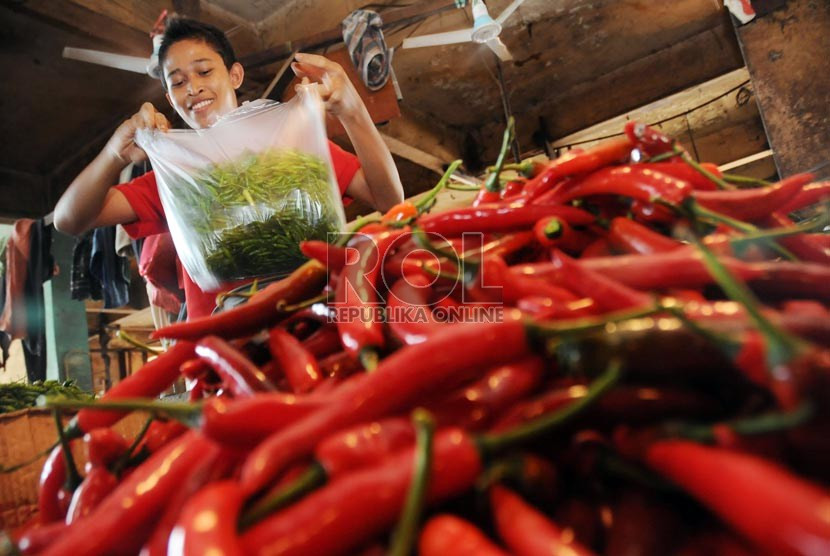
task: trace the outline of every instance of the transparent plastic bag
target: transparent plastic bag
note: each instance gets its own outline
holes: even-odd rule
[[[345,224],[342,202],[332,166],[325,129],[324,111],[316,85],[301,86],[298,94],[288,102],[256,101],[244,104],[205,130],[139,131],[135,141],[147,154],[152,164],[170,231],[180,260],[195,283],[205,291],[217,290],[223,282],[251,277],[287,274],[305,260],[299,249],[299,241],[306,239],[327,239],[328,232],[340,232]]]

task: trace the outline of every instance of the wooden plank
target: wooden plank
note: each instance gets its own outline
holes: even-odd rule
[[[152,45],[147,34],[133,27],[101,14],[90,8],[70,0],[26,0],[22,2],[7,3],[12,9],[19,10],[66,29],[97,39],[111,46],[120,53],[141,56],[149,56],[152,50]]]
[[[830,3],[807,0],[790,0],[783,8],[757,18],[748,24],[737,28],[737,33],[756,94],[779,174],[783,177],[802,171],[814,169],[822,177],[830,176],[830,77]]]
[[[243,58],[242,62],[245,67],[254,67],[279,61],[297,50],[304,51],[319,50],[342,42],[342,31],[339,24],[327,30],[309,35],[297,40],[286,40],[286,34],[278,29],[277,22],[290,28],[298,22],[319,20],[319,13],[316,18],[314,12],[319,12],[319,7],[311,2],[306,13],[302,15],[295,13],[303,8],[295,4],[285,5],[291,12],[291,21],[289,25],[285,13],[278,11],[259,25],[264,42],[272,46],[261,51]],[[382,15],[384,29],[414,23],[441,12],[456,9],[455,5],[445,0],[431,0],[400,8],[384,11]],[[337,16],[336,21],[340,21],[349,11],[344,4],[341,8],[343,14]]]

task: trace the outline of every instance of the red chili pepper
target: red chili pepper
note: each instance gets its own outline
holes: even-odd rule
[[[612,220],[609,228],[608,239],[612,246],[617,250],[624,253],[651,254],[672,251],[684,245],[680,242],[654,231],[650,228],[626,218],[617,217]]]
[[[639,149],[649,156],[653,156],[673,151],[675,142],[666,135],[650,126],[646,124],[630,121],[625,124],[624,131],[627,138],[631,141],[632,145]]]
[[[818,554],[830,552],[830,520],[826,515],[830,497],[825,489],[799,478],[770,461],[725,449],[705,446],[688,441],[667,440],[656,442],[648,448],[645,457],[647,464],[673,481],[765,552],[782,555],[797,554]]]
[[[652,303],[652,298],[647,294],[634,290],[611,276],[594,271],[582,261],[576,261],[555,248],[552,253],[553,259],[551,266],[556,269],[556,274],[552,276],[553,282],[575,292],[580,296],[592,298],[602,311],[612,311],[646,306]],[[516,274],[522,274],[520,269]]]
[[[13,540],[21,556],[26,556],[40,554],[51,544],[65,532],[68,527],[65,522],[61,520],[48,523],[49,524],[38,523],[18,536],[13,536]]]
[[[183,507],[179,518],[171,534],[171,541],[175,547],[175,553],[187,556],[203,556],[207,555],[240,556],[244,555],[236,529],[238,513],[244,501],[243,495],[238,483],[230,479],[209,484],[195,494]]]
[[[777,239],[780,244],[797,256],[800,260],[828,265],[830,265],[830,248],[815,241],[811,235],[800,233],[800,234],[782,237]],[[763,219],[763,225],[770,227],[789,227],[794,225],[794,222],[782,212],[774,212]]]
[[[201,420],[200,429],[205,436],[225,445],[252,447],[271,435],[292,423],[312,413],[321,406],[322,401],[278,392],[258,394],[250,398],[229,400],[213,398],[205,402],[201,410]]]
[[[483,204],[490,204],[498,202],[501,200],[501,191],[491,191],[487,190],[483,184],[481,188],[475,198],[471,204],[472,207],[477,207]]]
[[[775,261],[765,261],[746,265],[751,276],[743,278],[750,280],[750,284],[753,290],[767,296],[773,297],[796,298],[811,298],[830,302],[830,266],[821,264],[805,262]]]
[[[464,233],[479,232],[499,232],[530,228],[541,218],[549,216],[559,216],[572,225],[588,225],[596,219],[590,213],[574,207],[559,205],[514,205],[483,205],[472,208],[461,208],[424,216],[419,221],[420,227],[426,232],[450,236],[458,236]]]
[[[300,242],[300,249],[303,255],[320,263],[330,272],[339,272],[345,265],[352,249],[336,245],[320,240],[307,240]]]
[[[656,163],[646,163],[638,164],[637,166],[659,172],[682,180],[690,183],[695,190],[710,191],[719,190],[718,185],[690,165],[686,164],[679,164],[675,162],[658,162]],[[700,163],[702,167],[717,177],[721,177],[722,174],[717,165],[710,163]]]
[[[374,313],[379,307],[378,281],[387,252],[397,243],[403,243],[409,230],[393,230],[371,237],[358,245],[359,259],[355,264],[347,264],[339,278],[335,294],[335,302],[342,316],[337,321],[337,327],[345,350],[357,359],[375,356],[385,345],[382,321],[376,318]],[[364,363],[364,366],[371,366],[375,363]]]
[[[600,312],[596,302],[590,298],[584,298],[573,301],[565,301],[543,296],[527,296],[518,300],[516,306],[524,313],[530,315],[539,320],[543,320],[566,319],[596,315]]]
[[[806,185],[791,199],[775,209],[783,214],[788,214],[830,198],[830,181],[824,181]]]
[[[692,186],[687,182],[659,172],[635,165],[627,166],[603,168],[571,184],[567,188],[561,189],[557,197],[557,201],[563,203],[583,197],[597,195],[620,195],[644,202],[653,203],[657,201],[663,201],[673,205],[678,205],[685,199],[694,193]]]
[[[169,551],[171,534],[182,513],[182,510],[194,494],[212,482],[222,480],[232,475],[238,465],[239,453],[234,451],[220,450],[211,452],[193,466],[165,503],[164,508],[150,536],[141,548],[140,556],[167,556],[175,551],[176,547]]]
[[[604,257],[616,255],[607,238],[602,237],[589,244],[581,253],[581,259]]]
[[[342,346],[336,328],[332,325],[325,324],[302,341],[303,346],[318,359],[325,357],[342,350]]]
[[[139,466],[127,477],[84,519],[76,522],[44,552],[44,556],[75,556],[79,554],[101,554],[125,550],[125,547],[143,543],[145,534],[168,499],[184,481],[195,465],[218,451],[218,446],[197,433],[191,432],[173,442]]]
[[[208,363],[221,378],[223,386],[229,390],[235,397],[246,397],[258,392],[274,391],[275,387],[270,382],[262,371],[255,365],[240,351],[226,341],[216,336],[207,336],[197,343],[196,350],[197,355]]]
[[[269,335],[269,349],[272,355],[279,363],[293,391],[297,393],[305,393],[311,391],[319,384],[323,377],[316,359],[293,335],[278,327],[273,327]]]
[[[736,219],[747,221],[754,221],[767,216],[797,195],[804,185],[810,183],[814,178],[813,174],[805,173],[792,176],[767,187],[733,190],[705,191],[696,191],[691,195],[700,205]]]
[[[470,522],[454,516],[443,514],[431,518],[422,529],[419,541],[419,556],[445,556],[449,554],[456,556],[509,556],[507,552],[498,547]]]
[[[254,526],[243,534],[241,540],[245,553],[268,553],[274,556],[307,556],[311,554],[344,554],[383,531],[397,519],[403,505],[413,475],[414,447],[408,447],[374,466],[348,473]],[[434,503],[468,490],[482,469],[479,455],[473,440],[458,428],[438,432],[434,440],[433,455],[427,498]]]
[[[245,337],[273,324],[285,315],[278,305],[298,303],[319,293],[326,284],[327,276],[325,267],[317,261],[308,261],[285,278],[269,285],[250,298],[248,302],[217,314],[198,318],[187,322],[174,324],[158,329],[151,334],[151,338],[165,338],[198,340],[207,335],[214,335],[226,338]]]
[[[41,523],[46,524],[59,520],[64,521],[71,493],[61,493],[65,486],[66,480],[66,467],[62,448],[59,444],[50,453],[45,462],[40,475],[38,493],[38,510]]]
[[[185,433],[188,430],[186,426],[174,420],[165,421],[156,419],[149,426],[142,440],[136,448],[137,453],[144,452],[148,454],[154,454],[171,441]]]
[[[534,237],[538,243],[546,247],[557,247],[572,254],[579,255],[595,238],[591,235],[587,233],[575,230],[566,222],[562,218],[556,217],[547,217],[538,221],[533,228]]]
[[[669,252],[650,255],[624,255],[609,257],[582,258],[579,262],[581,267],[637,290],[650,290],[664,288],[696,288],[714,283],[713,279],[703,263],[700,256],[694,249],[683,248]],[[721,261],[735,274],[743,280],[752,280],[764,276],[765,270],[754,263],[746,263],[737,259],[722,257]],[[529,265],[514,266],[520,272],[538,276],[543,276],[557,272],[552,265],[544,263]]]
[[[511,200],[521,194],[527,181],[523,179],[517,179],[509,181],[505,184],[501,192],[501,200],[506,201]]]
[[[184,362],[180,367],[180,373],[185,377],[189,379],[199,379],[205,376],[211,369],[209,365],[203,360],[199,358],[195,358]]]
[[[166,352],[145,364],[135,373],[120,382],[102,396],[101,401],[116,400],[122,398],[145,397],[152,397],[157,396],[170,386],[180,375],[179,367],[184,363],[195,356],[193,344],[185,341],[179,341]],[[73,420],[74,426],[70,424],[70,431],[74,434],[90,431],[97,428],[108,427],[115,423],[125,416],[127,412],[105,411],[97,411],[93,409],[81,409]]]
[[[548,163],[544,170],[526,184],[522,192],[522,198],[529,200],[533,200],[563,178],[569,176],[589,173],[608,165],[626,161],[629,157],[634,144],[626,137],[607,140],[585,150],[577,152],[572,151]]]
[[[668,225],[674,223],[677,219],[676,213],[664,205],[633,199],[629,207],[629,211],[633,219],[639,222],[658,225]]]
[[[285,466],[310,453],[317,443],[336,429],[381,417],[395,411],[405,410],[431,392],[455,385],[467,378],[471,372],[518,359],[529,352],[523,324],[506,314],[503,321],[486,323],[462,323],[448,327],[435,335],[429,342],[404,347],[383,360],[374,372],[362,376],[348,387],[339,389],[328,399],[328,403],[305,418],[284,428],[259,445],[251,454],[242,469],[241,478],[247,492],[254,493],[265,487]],[[462,351],[458,346],[467,346]]]
[[[587,556],[594,553],[576,542],[571,534],[557,525],[525,502],[516,494],[501,486],[494,486],[491,491],[491,502],[496,528],[500,536],[512,551],[519,556],[538,556],[554,554],[566,554],[578,556]]]
[[[327,379],[337,381],[350,376],[359,371],[364,370],[359,361],[355,360],[347,351],[342,351],[331,355],[319,361],[320,370]]]
[[[580,299],[568,289],[534,277],[512,272],[502,258],[494,256],[488,256],[482,261],[477,280],[472,284],[468,284],[467,290],[475,302],[498,302],[513,306],[521,299],[530,295],[538,295],[565,302],[575,301]]]
[[[83,440],[87,455],[87,471],[95,467],[107,468],[127,451],[129,445],[124,437],[115,431],[109,428],[100,428],[88,432],[84,435]]]
[[[436,320],[428,303],[431,281],[424,276],[412,276],[397,281],[392,287],[389,294],[387,305],[387,323],[392,334],[401,344],[410,345],[425,342],[429,337],[446,325]]]
[[[85,478],[73,494],[71,502],[67,511],[65,523],[69,525],[86,516],[94,510],[102,500],[112,492],[118,484],[118,479],[108,470],[104,467],[96,466],[89,470]]]

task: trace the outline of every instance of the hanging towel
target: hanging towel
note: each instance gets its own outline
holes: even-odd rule
[[[369,90],[377,90],[383,87],[389,79],[391,61],[391,57],[386,45],[382,29],[382,21],[380,15],[370,10],[355,10],[344,19],[341,26],[344,40],[351,59],[363,82]]]

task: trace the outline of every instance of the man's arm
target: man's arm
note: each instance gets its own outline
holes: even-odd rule
[[[133,139],[137,129],[150,128],[169,129],[169,124],[164,116],[156,111],[151,104],[145,103],[139,112],[121,124],[103,150],[96,157],[73,181],[58,201],[54,211],[54,225],[59,231],[73,235],[80,235],[92,228],[130,222],[136,220],[136,214],[122,193],[110,187],[116,184],[121,171],[131,162],[138,162],[146,159],[146,153],[134,144]]]
[[[299,77],[306,77],[322,85],[321,92],[327,111],[338,118],[343,125],[354,147],[362,168],[355,176],[346,191],[352,197],[366,201],[380,211],[385,211],[403,200],[403,188],[390,151],[382,139],[358,93],[340,65],[321,56],[309,54],[296,54],[292,68]]]

